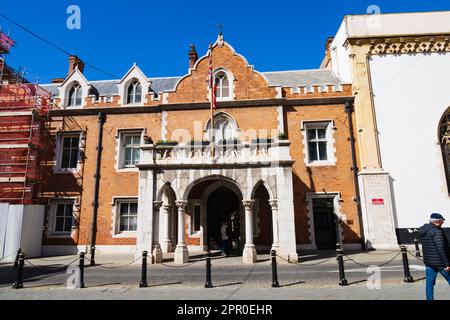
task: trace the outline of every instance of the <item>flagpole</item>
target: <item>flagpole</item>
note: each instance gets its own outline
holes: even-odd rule
[[[214,82],[212,64],[212,50],[213,48],[211,44],[210,44],[209,48],[210,52],[209,51],[210,59],[210,103],[211,123],[210,127],[211,129],[210,137],[211,149],[211,154],[214,162],[215,156],[215,140],[214,119],[214,91],[213,93],[214,87]]]

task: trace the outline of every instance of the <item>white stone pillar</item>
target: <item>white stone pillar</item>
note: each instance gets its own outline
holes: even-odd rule
[[[160,213],[160,209],[163,203],[162,201],[155,201],[154,204],[154,235],[153,250],[152,254],[154,263],[161,263],[162,261],[163,256],[162,255],[162,251],[160,243],[160,238],[159,233],[160,235],[160,230],[159,225],[160,227],[159,219]]]
[[[163,253],[168,253],[173,251],[172,248],[172,242],[169,236],[170,225],[169,220],[170,222],[169,216],[171,208],[171,205],[167,204],[163,204],[162,206],[162,210],[160,210],[160,217],[162,229],[162,239],[161,248]]]
[[[185,209],[188,203],[187,201],[183,200],[179,200],[175,202],[178,209],[178,242],[175,250],[174,261],[177,264],[183,264],[189,262],[189,253],[187,247],[185,243]]]
[[[243,252],[243,262],[250,264],[257,262],[257,256],[255,247],[253,241],[253,216],[254,200],[243,200],[243,204],[245,208],[245,229],[246,233],[245,235],[246,241]]]
[[[139,187],[138,208],[137,229],[136,250],[135,254],[137,258],[142,255],[142,251],[152,252],[153,234],[153,175],[152,171],[140,171],[139,176]]]
[[[273,237],[273,242],[271,250],[279,251],[279,236],[278,215],[278,201],[275,199],[270,199],[269,202],[272,212],[272,217]]]

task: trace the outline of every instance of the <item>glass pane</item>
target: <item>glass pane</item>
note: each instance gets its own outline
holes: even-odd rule
[[[55,226],[55,231],[60,232],[64,231],[64,218],[62,217],[58,217],[57,219],[56,217]]]
[[[130,203],[130,207],[129,214],[132,215],[136,215],[137,213],[137,208],[138,204],[136,203]]]
[[[70,232],[72,227],[72,218],[67,218],[65,219],[64,220],[64,231],[66,232]]]
[[[135,164],[139,163],[140,157],[140,149],[135,149],[137,148],[133,149],[133,164]]]
[[[130,218],[129,219],[129,227],[128,231],[136,231],[137,229],[137,217],[132,217]]]
[[[229,81],[227,77],[223,77],[222,83],[222,87],[226,87],[229,88]]]
[[[72,137],[70,138],[71,144],[71,145],[73,148],[77,148],[78,150],[79,144],[79,137]]]
[[[70,159],[70,168],[75,168],[77,167],[78,157],[78,150],[74,149],[71,150]]]
[[[82,104],[82,91],[81,87],[78,87],[76,91],[77,92],[76,99],[76,104],[74,105],[79,106]]]
[[[72,217],[73,215],[73,204],[65,204],[65,216],[68,217]]]
[[[325,142],[319,142],[319,154],[320,160],[327,160],[327,143]]]
[[[119,231],[127,231],[127,225],[128,219],[123,217],[121,217],[120,220],[120,226]]]
[[[69,148],[71,145],[71,139],[73,138],[69,137],[64,137],[63,140],[63,148]]]
[[[121,203],[120,206],[120,213],[121,215],[126,214],[128,214],[129,210],[128,209],[128,205],[130,204],[126,203]]]
[[[219,85],[217,85],[216,90],[216,98],[221,98],[221,90],[219,89],[221,89]]]
[[[61,166],[61,168],[69,168],[70,166],[70,149],[64,149],[62,153]]]
[[[125,159],[124,164],[126,165],[130,165],[132,160],[132,150],[134,149],[130,148],[125,148]]]
[[[309,129],[307,130],[308,140],[310,140],[316,139],[316,129]]]
[[[222,90],[222,97],[229,97],[230,95],[230,91],[228,87],[223,87]]]
[[[326,138],[326,129],[318,129],[318,138],[322,139]]]
[[[58,204],[57,207],[56,212],[56,216],[59,217],[63,217],[65,214],[65,206],[67,205],[63,204]]]
[[[308,145],[309,155],[309,159],[310,161],[314,161],[318,160],[317,148],[317,144],[314,142],[309,142]]]
[[[133,137],[131,136],[126,136],[125,139],[125,143],[128,147],[128,145],[132,145]]]
[[[140,144],[140,135],[134,135],[136,136],[132,136],[132,145],[137,146],[141,145]]]

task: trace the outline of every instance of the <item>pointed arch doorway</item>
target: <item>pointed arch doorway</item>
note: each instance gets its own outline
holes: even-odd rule
[[[230,243],[231,254],[236,255],[241,254],[241,239],[240,204],[240,200],[236,193],[226,187],[220,187],[209,195],[206,205],[207,211],[207,244],[209,250],[216,250],[220,248],[221,235],[221,226],[223,221],[227,222],[228,228],[228,235]]]

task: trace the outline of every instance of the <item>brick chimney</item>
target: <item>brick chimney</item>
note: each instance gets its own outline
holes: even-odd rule
[[[192,44],[190,45],[191,49],[189,52],[189,68],[192,69],[197,61],[198,59],[198,55],[194,45]]]
[[[85,64],[84,63],[83,61],[76,56],[72,55],[70,55],[69,58],[69,70],[68,75],[69,75],[75,70],[76,66],[82,74],[83,73]]]

